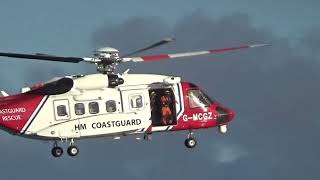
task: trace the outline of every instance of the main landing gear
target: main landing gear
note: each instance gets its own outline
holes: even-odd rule
[[[78,147],[74,145],[74,141],[75,140],[71,139],[70,144],[67,150],[68,155],[72,157],[73,157],[77,155],[78,155],[79,151]],[[58,145],[57,141],[55,141],[54,144],[54,146],[51,151],[52,155],[57,158],[62,156],[63,154],[63,149],[59,146]]]
[[[55,141],[54,147],[53,147],[51,152],[54,157],[58,157],[62,156],[63,152],[63,149],[61,147],[57,146],[57,144]]]
[[[191,136],[194,134],[192,130],[190,130],[188,134],[188,136],[186,140],[185,141],[185,146],[188,148],[194,148],[195,147],[197,143],[196,139],[195,139]]]
[[[194,133],[191,129],[188,134],[187,139],[185,141],[185,146],[188,148],[194,148],[197,144],[197,143],[196,139],[192,137]],[[222,125],[218,126],[218,129],[221,134],[226,134],[228,130],[226,123],[225,125]]]

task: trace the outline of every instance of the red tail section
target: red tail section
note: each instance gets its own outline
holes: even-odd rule
[[[24,94],[17,94],[19,95],[15,95],[6,97],[0,97],[0,125],[4,127],[10,131],[16,133],[24,133],[35,117],[40,110],[42,105],[43,105],[46,98],[47,97],[42,95]]]

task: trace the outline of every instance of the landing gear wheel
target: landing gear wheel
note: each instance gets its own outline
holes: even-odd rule
[[[75,157],[73,156],[75,156],[79,153],[79,149],[75,146],[72,146],[68,147],[67,151],[69,156]]]
[[[196,146],[197,142],[194,138],[187,138],[185,141],[185,146],[188,148],[194,148]]]
[[[228,130],[227,125],[220,125],[219,128],[219,132],[222,134],[226,134]]]
[[[55,146],[57,147],[53,147],[51,152],[53,156],[57,158],[57,157],[61,157],[63,153],[63,149],[61,147]]]

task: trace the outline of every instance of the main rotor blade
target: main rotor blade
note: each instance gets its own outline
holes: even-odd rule
[[[197,56],[202,55],[214,53],[221,53],[238,50],[242,49],[253,48],[257,47],[270,46],[270,44],[253,44],[251,45],[244,45],[236,47],[227,48],[217,49],[213,49],[205,51],[197,51],[180,53],[170,54],[166,54],[154,55],[137,57],[127,58],[123,58],[122,62],[131,62],[129,61],[135,62],[150,61],[163,60],[176,58],[185,57]]]
[[[131,53],[121,56],[123,57],[128,57],[141,52],[157,47],[163,45],[174,41],[176,39],[172,38],[166,38],[162,40],[146,47],[135,51]]]
[[[28,59],[43,60],[48,61],[65,62],[74,63],[78,63],[85,60],[84,58],[74,57],[69,57],[55,56],[43,54],[26,54],[12,53],[0,52],[0,56],[14,58]]]

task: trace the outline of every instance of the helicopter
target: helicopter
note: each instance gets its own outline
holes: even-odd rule
[[[271,44],[260,44],[244,45],[228,48],[214,49],[203,51],[194,51],[178,53],[131,57],[136,54],[174,41],[174,38],[167,38],[129,54],[120,57],[118,49],[107,47],[101,48],[95,51],[93,57],[74,57],[56,56],[39,53],[31,54],[0,52],[0,56],[14,58],[73,63],[78,63],[82,62],[94,64],[98,73],[82,75],[73,75],[54,78],[46,82],[22,88],[20,94],[9,95],[4,91],[0,91],[0,128],[12,134],[28,138],[54,142],[50,153],[55,157],[61,157],[64,151],[57,143],[64,142],[69,144],[67,151],[69,156],[78,156],[79,148],[75,145],[75,141],[86,138],[105,137],[112,137],[118,140],[121,136],[136,135],[139,139],[150,140],[154,132],[189,131],[184,145],[188,148],[194,148],[197,142],[194,136],[194,130],[217,127],[221,134],[227,133],[227,124],[234,119],[234,112],[220,103],[212,99],[202,91],[199,87],[176,76],[149,74],[129,74],[128,71],[121,73],[115,73],[117,65],[128,62],[145,62],[212,54],[266,46]]]

